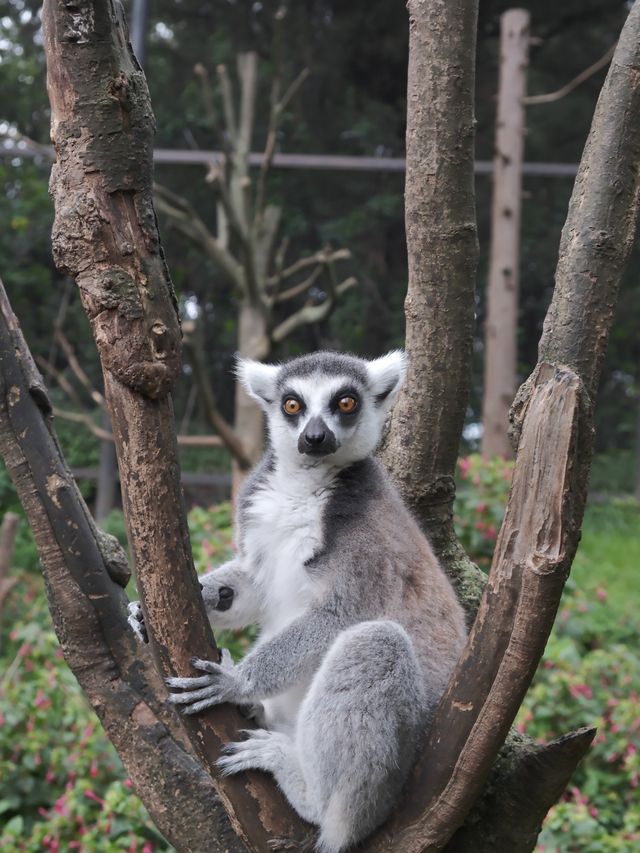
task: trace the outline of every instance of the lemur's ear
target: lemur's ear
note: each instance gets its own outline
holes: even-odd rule
[[[390,407],[400,388],[405,374],[405,353],[401,350],[394,350],[379,358],[367,363],[370,380],[370,387],[377,405],[382,405],[384,402],[385,407]]]
[[[278,365],[264,364],[251,359],[238,358],[235,369],[237,377],[249,395],[260,403],[263,407],[273,402],[276,388],[276,377],[280,369]]]

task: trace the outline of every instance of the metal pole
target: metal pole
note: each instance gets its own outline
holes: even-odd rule
[[[141,67],[144,67],[146,61],[148,18],[148,0],[133,0],[132,5],[130,19],[130,40],[135,55]]]

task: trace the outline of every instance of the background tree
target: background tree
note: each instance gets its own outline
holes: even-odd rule
[[[236,62],[239,96],[234,98],[233,81],[224,63],[217,66],[218,87],[212,88],[206,68],[200,62],[195,69],[201,81],[205,111],[223,151],[221,162],[211,164],[206,180],[216,193],[216,228],[211,230],[186,199],[160,185],[156,187],[157,208],[170,224],[195,243],[213,261],[219,283],[231,288],[238,298],[237,347],[240,356],[263,361],[271,355],[273,348],[299,329],[326,319],[335,308],[338,298],[357,283],[353,276],[339,280],[335,263],[351,256],[347,249],[334,250],[329,246],[291,261],[287,258],[288,238],[279,236],[283,206],[267,202],[267,183],[283,115],[308,76],[308,69],[304,69],[287,85],[283,78],[283,47],[282,21],[286,12],[282,7],[275,15],[275,65],[270,89],[268,126],[262,161],[255,184],[250,177],[250,157],[258,95],[257,53],[251,52],[238,54]],[[243,458],[235,460],[243,470],[260,459],[263,443],[263,417],[258,407],[239,384],[236,388],[234,422],[236,440],[243,445]],[[201,388],[204,380],[204,357],[201,336],[190,338],[190,350]],[[283,316],[283,305],[290,308]]]

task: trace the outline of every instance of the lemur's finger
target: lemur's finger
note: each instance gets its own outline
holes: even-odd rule
[[[206,676],[196,677],[169,677],[165,678],[165,683],[172,688],[191,689],[211,685],[211,677],[207,674]]]
[[[219,697],[219,692],[217,688],[210,685],[202,689],[180,693],[170,693],[167,700],[172,704],[190,704],[197,700],[217,698]]]
[[[201,659],[194,657],[190,661],[194,668],[213,674],[217,675],[221,673],[221,668],[219,664],[214,662]]]
[[[188,705],[181,709],[181,714],[188,715],[194,714],[213,706],[219,704],[223,701],[222,698],[211,698],[209,699],[205,699],[192,705]]]

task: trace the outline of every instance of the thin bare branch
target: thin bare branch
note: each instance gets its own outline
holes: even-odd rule
[[[248,457],[242,439],[225,419],[219,410],[213,389],[204,364],[204,355],[196,330],[194,334],[185,332],[184,345],[189,355],[195,382],[199,392],[200,400],[210,424],[217,433],[221,444],[226,447],[243,470],[248,470],[252,465],[252,460]]]
[[[245,278],[243,269],[230,252],[226,249],[222,245],[211,232],[186,199],[181,197],[161,185],[154,185],[156,208],[166,215],[175,226],[184,234],[198,244],[222,271],[233,285],[241,290],[245,289]]]
[[[323,264],[329,261],[335,262],[339,260],[348,259],[351,257],[351,252],[347,249],[341,249],[333,251],[328,255],[327,250],[322,249],[312,255],[301,258],[296,261],[288,267],[282,270],[281,276],[272,276],[267,279],[267,283],[272,286],[277,284],[279,278],[283,280],[289,278],[304,269],[317,264]]]
[[[90,414],[83,412],[75,412],[54,407],[53,414],[61,419],[84,425],[95,437],[102,441],[114,442],[114,434],[101,427],[94,422]],[[219,447],[224,447],[226,444],[219,435],[195,435],[177,434],[177,440],[178,446],[185,447],[202,447],[206,448]]]
[[[48,375],[52,377],[67,396],[79,409],[84,409],[84,403],[80,398],[74,387],[63,373],[41,356],[36,356],[36,361],[39,367]]]
[[[212,130],[216,130],[217,122],[216,112],[214,104],[214,94],[209,74],[203,63],[197,63],[194,67],[194,72],[199,79],[201,84],[202,97],[207,118]]]
[[[328,317],[334,309],[336,304],[336,296],[341,295],[356,285],[358,280],[354,277],[350,277],[336,285],[334,294],[330,294],[320,305],[306,305],[288,317],[274,328],[271,334],[271,338],[275,343],[279,343],[299,328],[303,326],[320,322]]]
[[[551,93],[524,97],[522,101],[524,105],[529,106],[549,103],[557,101],[565,97],[596,73],[607,66],[613,57],[617,43],[616,41],[600,59],[585,69],[569,82],[559,89]]]
[[[281,303],[292,299],[303,293],[311,287],[318,279],[324,270],[323,265],[319,264],[312,272],[309,276],[296,285],[286,290],[276,294],[274,298],[274,303]]]
[[[96,390],[90,379],[80,364],[74,349],[63,332],[61,328],[55,328],[55,338],[62,348],[64,352],[70,367],[77,378],[89,394],[94,403],[101,408],[105,408],[105,400],[102,394]]]
[[[238,132],[235,111],[232,85],[225,64],[219,64],[216,69],[218,77],[222,99],[226,130],[232,145],[236,142]]]

